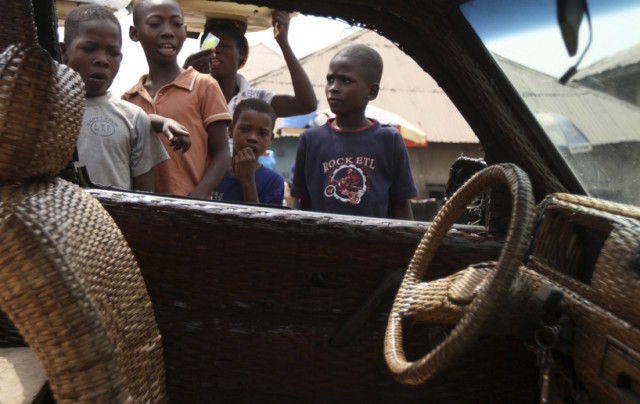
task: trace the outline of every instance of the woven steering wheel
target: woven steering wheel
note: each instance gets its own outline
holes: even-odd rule
[[[507,297],[510,286],[526,253],[534,219],[534,204],[531,185],[526,174],[514,164],[497,164],[484,169],[476,174],[463,185],[441,209],[420,243],[410,263],[391,310],[385,336],[385,358],[394,378],[405,384],[420,384],[458,360],[465,351],[484,331],[499,312],[501,302]],[[483,283],[479,283],[469,306],[459,312],[459,320],[449,335],[429,353],[415,362],[407,362],[403,348],[403,318],[418,320],[422,312],[435,310],[419,303],[425,301],[424,296],[442,295],[442,282],[421,282],[446,233],[467,206],[478,194],[499,184],[504,184],[509,187],[512,198],[511,219],[506,239],[495,268]],[[472,266],[464,272],[477,270]],[[454,302],[447,305],[455,306]]]

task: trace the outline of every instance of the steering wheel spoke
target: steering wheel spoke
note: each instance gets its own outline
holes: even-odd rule
[[[389,369],[398,381],[409,384],[419,384],[429,379],[459,359],[475,340],[495,321],[501,305],[513,290],[512,284],[527,251],[534,218],[534,203],[531,185],[525,173],[513,164],[500,164],[486,168],[475,175],[464,184],[441,209],[418,246],[398,292],[390,314],[385,337],[385,356]],[[503,183],[509,187],[512,198],[511,220],[505,243],[497,262],[476,264],[446,278],[429,282],[422,282],[430,264],[447,232],[469,203],[485,190]],[[423,357],[413,362],[406,361],[403,345],[403,323],[405,319],[420,323],[424,322],[446,324],[456,324],[450,334],[436,347]]]
[[[464,313],[464,305],[452,304],[448,295],[452,282],[462,273],[458,273],[453,276],[428,282],[422,282],[416,283],[406,290],[406,294],[397,298],[402,302],[399,305],[399,313],[402,318],[414,324],[430,323],[431,324],[445,324],[452,325],[457,323]]]

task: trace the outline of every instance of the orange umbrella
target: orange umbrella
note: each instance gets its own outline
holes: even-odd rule
[[[428,141],[426,133],[410,122],[397,114],[373,105],[368,105],[366,109],[365,113],[368,118],[374,119],[384,125],[388,125],[395,126],[402,136],[405,141],[405,144],[409,147],[427,147]],[[326,109],[318,112],[318,116],[334,117],[335,115],[328,109]]]

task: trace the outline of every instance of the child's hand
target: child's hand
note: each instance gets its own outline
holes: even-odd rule
[[[288,39],[288,32],[290,20],[290,16],[288,12],[284,11],[276,10],[272,14],[272,22],[274,29],[274,37],[276,41],[280,44],[287,43]]]
[[[167,117],[162,129],[162,133],[169,139],[171,147],[175,151],[182,150],[183,153],[188,151],[192,143],[187,129],[182,125],[176,121]]]
[[[194,69],[201,73],[210,74],[210,62],[211,58],[215,55],[215,49],[207,49],[192,54],[188,56],[183,65],[183,68],[186,69],[190,66],[193,66]]]
[[[164,117],[154,114],[148,114],[151,119],[153,128],[157,133],[161,133],[166,136],[169,141],[171,146],[174,151],[182,150],[183,153],[187,151],[191,146],[191,140],[187,129],[182,125],[173,119]]]
[[[250,147],[246,147],[237,152],[233,159],[232,164],[234,173],[237,178],[241,181],[253,181],[255,178],[255,172],[257,168],[258,162],[254,152]]]

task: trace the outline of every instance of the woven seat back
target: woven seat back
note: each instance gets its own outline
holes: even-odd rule
[[[57,179],[30,185],[3,186],[0,192],[0,305],[9,316],[42,362],[57,402],[124,402],[130,396],[137,402],[162,402],[164,395],[164,373],[161,341],[148,295],[138,267],[128,246],[116,225],[98,201],[78,187],[63,180]]]
[[[0,182],[4,183],[56,175],[70,162],[79,132],[84,106],[84,88],[78,75],[66,66],[57,64],[52,60],[46,51],[35,45],[23,43],[9,46],[0,56],[0,155]]]
[[[48,54],[35,43],[21,42],[17,45],[2,45],[0,57],[0,309],[6,313],[42,362],[57,402],[145,402],[154,403],[166,401],[162,345],[150,300],[138,265],[120,230],[101,204],[81,188],[56,177],[70,160],[78,136],[83,114],[84,88],[78,74],[52,61]],[[31,13],[30,2],[15,2],[10,5],[23,11],[12,10],[8,15]],[[0,17],[3,27],[12,22]]]

